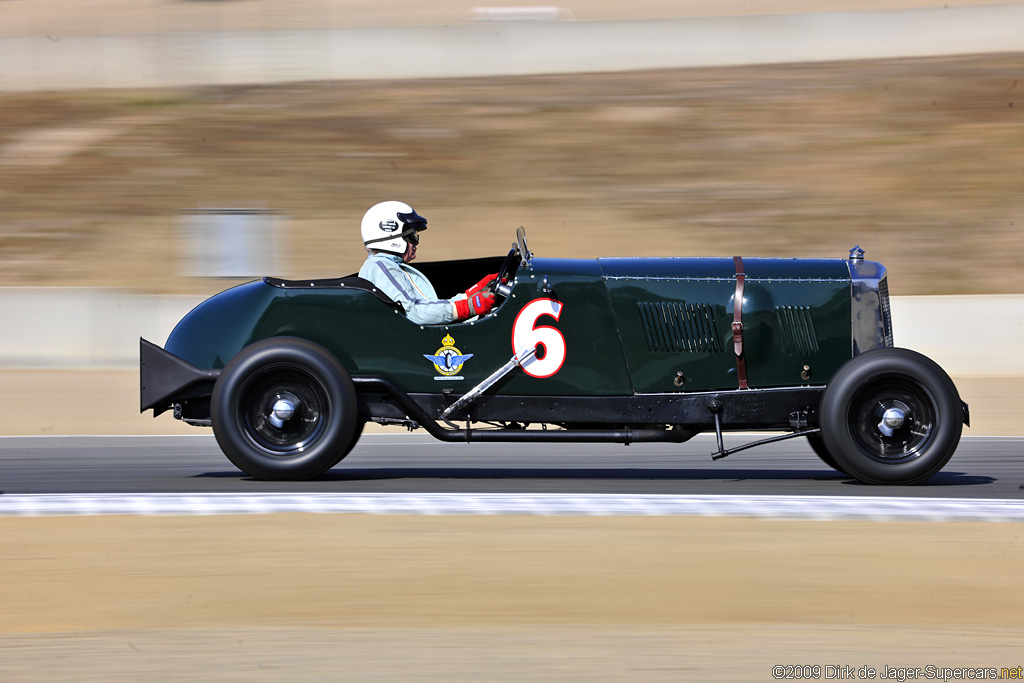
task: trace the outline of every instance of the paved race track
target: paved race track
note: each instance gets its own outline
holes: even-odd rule
[[[212,436],[120,437],[0,437],[0,491],[7,494],[76,493],[168,493],[357,492],[564,493],[877,496],[1008,499],[1024,499],[1024,437],[964,437],[956,454],[940,475],[920,486],[869,487],[824,466],[802,440],[785,441],[738,453],[723,460],[710,461],[714,438],[704,434],[685,444],[583,445],[443,444],[427,436],[398,433],[365,435],[350,456],[319,480],[304,482],[260,482],[241,473],[221,454]],[[726,447],[740,445],[741,436],[726,435]]]

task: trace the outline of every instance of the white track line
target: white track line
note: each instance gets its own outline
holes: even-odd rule
[[[325,513],[419,515],[569,515],[592,516],[717,516],[812,520],[995,521],[1024,522],[1024,500],[802,496],[654,495],[574,494],[471,494],[449,493],[400,494],[374,493],[278,493],[242,494],[225,493],[197,494],[168,493],[164,494],[22,494],[0,495],[0,516],[166,515],[173,516],[290,513]]]

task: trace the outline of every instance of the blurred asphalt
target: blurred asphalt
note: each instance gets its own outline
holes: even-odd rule
[[[945,470],[920,486],[866,486],[823,465],[801,438],[774,443],[711,461],[715,437],[701,434],[686,444],[547,444],[527,447],[517,444],[445,444],[428,436],[397,433],[365,435],[351,454],[325,476],[309,482],[268,482],[255,480],[240,472],[224,457],[211,436],[0,438],[0,489],[4,494],[47,493],[381,492],[404,493],[448,492],[461,493],[563,493],[875,496],[1011,499],[1024,499],[1024,438],[965,437]],[[760,437],[727,433],[726,447],[734,447]]]

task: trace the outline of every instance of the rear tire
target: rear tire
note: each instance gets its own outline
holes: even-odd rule
[[[245,473],[260,479],[297,480],[317,477],[335,465],[350,451],[362,430],[358,417],[356,391],[344,367],[323,347],[303,339],[278,337],[261,341],[245,348],[230,361],[215,384],[211,402],[211,419],[217,442],[230,461]]]
[[[861,481],[873,484],[916,484],[931,478],[947,463],[958,445],[962,430],[963,408],[955,385],[945,372],[933,361],[916,352],[905,349],[885,348],[864,353],[845,363],[833,377],[825,391],[819,409],[823,444],[842,470]]]

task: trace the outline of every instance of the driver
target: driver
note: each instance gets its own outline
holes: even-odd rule
[[[415,258],[420,232],[427,228],[427,221],[407,204],[396,201],[386,201],[375,205],[366,212],[361,223],[361,234],[369,255],[357,275],[369,281],[402,306],[409,320],[419,324],[439,324],[462,321],[489,313],[495,306],[494,294],[490,287],[497,277],[497,273],[488,275],[471,288],[451,299],[438,299],[434,287],[422,273],[408,264]]]

